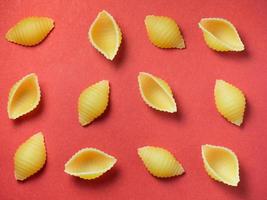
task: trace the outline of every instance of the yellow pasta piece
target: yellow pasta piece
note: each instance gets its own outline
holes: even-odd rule
[[[243,43],[242,42],[236,29],[232,23],[225,19],[219,18],[203,18],[198,24],[203,33],[203,35],[207,45],[212,49],[218,51],[243,51],[245,48]]]
[[[109,83],[107,80],[103,80],[90,86],[81,92],[78,102],[78,106],[79,120],[80,124],[83,126],[90,124],[93,120],[100,116],[104,112],[108,105],[109,97]]]
[[[88,35],[89,35],[89,39],[92,45],[109,60],[113,60],[116,55],[121,43],[122,37],[121,31],[118,25],[112,15],[107,12],[108,11],[102,10],[98,15],[90,27]]]
[[[175,101],[171,90],[168,84],[163,80],[151,74],[143,72],[140,72],[138,78],[139,87],[141,95],[145,103],[151,107],[157,110],[172,113],[177,112],[177,109]]]
[[[177,48],[181,49],[185,48],[185,45],[183,37],[180,31],[178,26],[174,20],[168,17],[161,16],[148,15],[145,19],[145,24],[148,36],[151,43],[157,47],[162,48]]]
[[[12,119],[16,119],[30,112],[36,108],[40,101],[41,95],[37,74],[32,73],[28,75],[27,75],[20,80],[14,84],[10,91],[9,96],[7,109],[9,118]]]
[[[222,80],[216,80],[215,88],[214,90],[215,102],[218,112],[227,119],[227,120],[236,125],[239,126],[242,124],[246,105],[246,100],[244,95],[243,92],[234,86]]]
[[[114,166],[117,161],[118,160],[114,157],[100,150],[93,148],[84,148],[79,151],[71,157],[69,161],[65,164],[65,173],[66,173],[73,176],[79,177],[83,179],[88,179],[86,180],[94,179],[102,175],[108,171]]]
[[[147,169],[153,176],[161,178],[166,178],[180,175],[184,173],[184,170],[182,166],[170,152],[165,149],[158,147],[148,146],[144,146],[146,147],[138,148],[138,154],[139,156],[142,160],[144,164]]]
[[[39,44],[42,41],[46,38],[49,33],[54,27],[54,23],[53,19],[46,17],[28,17],[21,20],[6,33],[6,39],[11,42],[26,46],[31,46]]]
[[[204,164],[205,169],[210,177],[217,181],[218,181],[231,186],[237,186],[240,180],[239,175],[239,166],[237,157],[233,151],[225,147],[211,145],[205,144],[207,145],[202,145],[201,150],[202,148],[202,157]]]
[[[31,137],[22,144],[20,145],[15,154],[14,158],[15,172],[15,176],[16,180],[18,180],[23,181],[37,172],[43,167],[46,161],[46,151],[43,134],[40,132]]]

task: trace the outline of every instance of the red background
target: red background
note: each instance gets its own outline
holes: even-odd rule
[[[222,199],[267,199],[267,167],[266,148],[267,110],[266,106],[267,96],[267,55],[266,51],[267,37],[267,2],[263,0],[217,1],[213,0],[199,1],[178,1],[174,0],[164,1],[126,1],[122,0],[106,1],[83,1],[79,0],[65,1],[61,0],[41,1],[1,0],[0,5],[0,135],[0,200],[19,199],[195,199]],[[205,143],[226,146],[233,150],[239,158],[241,182],[236,189],[211,180],[204,170],[199,147]],[[108,173],[95,181],[86,181],[64,174],[64,164],[75,152],[84,147],[96,147],[118,158],[118,164]],[[218,53],[209,49],[204,42],[201,31],[196,24],[204,17],[222,17],[231,21],[237,28],[246,47],[246,51],[241,53]],[[48,158],[46,165],[41,172],[22,183],[15,180],[13,169],[13,155],[19,145],[29,137],[40,130],[45,135]],[[92,47],[87,38],[88,29],[98,12],[103,9],[109,11],[117,21],[123,31],[123,39],[118,55],[114,61],[107,60]],[[22,77],[32,71],[38,75],[42,93],[42,100],[37,110],[27,116],[15,121],[8,119],[6,110],[8,93],[12,85]],[[174,91],[179,110],[178,114],[167,114],[155,111],[144,104],[138,91],[137,76],[140,71],[149,72],[166,80]],[[243,124],[240,128],[230,124],[217,113],[214,103],[213,90],[216,79],[223,79],[242,89],[246,95],[248,103]],[[78,122],[77,111],[77,100],[81,91],[89,85],[103,79],[110,79],[111,89],[110,104],[104,115],[87,127],[81,127]],[[143,20],[147,14],[164,15],[174,18],[181,28],[186,44],[186,50],[164,50],[154,47],[148,40]],[[183,165],[186,171],[183,176],[164,180],[157,179],[148,174],[137,155],[136,149],[145,145],[154,145],[166,148],[172,152]],[[55,20],[55,28],[44,42],[35,47],[24,47],[7,42],[4,38],[6,31],[23,17],[34,16],[49,16]]]

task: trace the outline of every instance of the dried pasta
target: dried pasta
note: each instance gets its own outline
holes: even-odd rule
[[[78,102],[78,106],[79,120],[80,124],[83,126],[90,124],[93,120],[100,116],[104,112],[108,105],[109,97],[109,83],[107,80],[105,80],[98,82],[90,86],[81,92]]]
[[[30,112],[36,108],[40,102],[41,94],[37,75],[33,73],[32,73],[25,76],[20,80],[14,84],[9,93],[8,104],[7,109],[9,118],[12,119],[16,119]]]
[[[138,76],[138,80],[140,92],[143,99],[146,104],[155,109],[161,111],[168,112],[172,113],[177,112],[177,109],[175,101],[171,90],[168,84],[163,80],[151,74],[143,72],[140,72]]]
[[[245,48],[236,29],[232,23],[225,19],[219,18],[203,18],[198,24],[203,33],[204,38],[207,45],[212,49],[218,51],[243,51]]]
[[[182,166],[170,152],[165,149],[158,147],[148,146],[144,146],[146,147],[138,148],[138,154],[139,156],[142,160],[144,164],[147,169],[153,176],[161,178],[166,178],[180,175],[184,173],[184,170]]]
[[[46,38],[49,33],[54,27],[54,23],[53,19],[46,17],[28,17],[21,20],[6,33],[6,39],[11,42],[22,45],[27,46],[33,46],[38,44]]]
[[[107,12],[108,11],[102,10],[98,15],[90,27],[88,35],[89,35],[89,39],[92,45],[109,60],[113,60],[116,55],[121,43],[122,37],[121,31],[118,25],[112,15]]]
[[[88,179],[86,180],[94,179],[102,175],[108,171],[114,166],[117,161],[118,160],[114,157],[100,150],[93,148],[85,148],[83,149],[82,149],[72,156],[69,160],[65,165],[65,173],[66,173],[73,176],[79,177],[83,179]]]
[[[18,180],[23,181],[37,172],[43,167],[46,161],[46,151],[43,134],[40,132],[31,137],[22,144],[20,145],[15,154],[14,158],[15,172],[15,176],[16,180]]]
[[[145,24],[149,40],[151,41],[151,43],[157,47],[162,48],[176,48],[181,49],[185,48],[185,45],[183,37],[178,26],[174,20],[168,17],[161,16],[148,15],[145,19]]]
[[[244,95],[243,92],[234,86],[222,80],[216,80],[215,88],[214,91],[215,101],[216,107],[219,113],[229,121],[234,124],[238,126],[242,125],[246,104],[246,100]]]
[[[225,147],[211,145],[205,144],[207,145],[202,145],[201,150],[202,148],[202,157],[204,164],[205,169],[210,177],[217,181],[218,181],[231,186],[237,186],[240,180],[239,175],[239,168],[238,159],[234,152],[231,150]]]

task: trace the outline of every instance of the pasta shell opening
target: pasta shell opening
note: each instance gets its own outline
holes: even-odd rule
[[[84,148],[79,151],[74,155],[70,158],[70,159],[65,165],[65,172],[70,175],[79,177],[81,178],[91,180],[89,179],[94,179],[100,176],[112,168],[117,161],[114,157],[100,150],[93,148]]]
[[[20,145],[15,154],[14,158],[15,172],[15,176],[16,180],[23,181],[37,172],[43,167],[46,161],[46,150],[45,145],[44,138],[43,134],[40,132],[31,137],[22,144]]]
[[[22,45],[27,46],[33,46],[38,44],[46,38],[49,33],[54,27],[54,23],[53,19],[46,17],[28,17],[21,20],[6,33],[6,39],[11,42]]]
[[[233,151],[227,148],[219,146],[209,145],[202,145],[202,157],[204,164],[206,170],[210,177],[218,181],[231,186],[237,186],[240,180],[239,175],[239,166],[237,157]]]
[[[229,121],[234,124],[238,126],[242,125],[246,104],[246,100],[244,95],[243,92],[234,86],[222,80],[216,80],[215,88],[214,91],[215,101],[216,107],[219,113]]]
[[[150,173],[154,176],[160,178],[166,178],[180,175],[184,173],[184,170],[182,166],[170,152],[165,149],[158,147],[148,146],[144,146],[146,147],[138,148],[138,154],[139,156],[142,160],[145,166],[149,172]]]
[[[168,112],[172,113],[177,112],[177,109],[175,101],[171,90],[169,86],[166,82],[159,78],[148,73],[142,72],[140,72],[138,76],[138,80],[140,92],[142,97],[146,104],[155,109],[161,111]]]
[[[207,44],[210,48],[215,50],[218,51],[243,51],[245,48],[236,29],[232,23],[227,20],[220,18],[203,18],[199,23],[199,27],[203,32],[204,38]]]
[[[8,115],[10,119],[16,119],[30,112],[36,108],[40,101],[41,95],[40,89],[38,81],[38,78],[36,74],[32,73],[32,74],[27,75],[20,80],[14,84],[10,91],[9,95],[7,111],[8,111]]]
[[[105,80],[93,84],[84,90],[83,90],[79,97],[78,104],[79,121],[82,126],[85,126],[89,124],[95,119],[104,113],[108,105],[109,99],[109,81]]]
[[[162,48],[176,48],[181,49],[185,48],[185,45],[183,37],[178,26],[174,20],[168,17],[161,16],[148,15],[145,19],[145,24],[149,40],[151,41],[151,43],[157,47]]]
[[[98,15],[90,27],[89,32],[89,39],[92,45],[109,60],[113,60],[116,55],[121,43],[122,36],[121,31],[118,25],[113,17],[107,11],[103,10]]]

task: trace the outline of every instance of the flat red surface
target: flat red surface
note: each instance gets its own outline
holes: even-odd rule
[[[267,107],[267,55],[266,51],[267,37],[267,2],[263,0],[217,1],[213,0],[199,1],[126,1],[122,0],[106,1],[83,1],[79,0],[65,1],[56,0],[46,1],[1,0],[0,5],[0,130],[0,200],[23,199],[164,199],[224,200],[228,199],[257,200],[267,199],[267,169],[267,134]],[[240,174],[241,182],[236,189],[211,180],[204,170],[201,157],[200,146],[205,143],[229,147],[236,153],[240,162]],[[86,181],[64,174],[64,164],[75,152],[84,147],[96,147],[118,158],[118,164],[108,173],[95,181]],[[201,31],[197,24],[202,17],[222,17],[228,19],[236,26],[246,47],[246,51],[241,53],[218,53],[209,49],[204,42]],[[123,41],[116,59],[112,62],[107,60],[92,47],[87,38],[88,29],[98,12],[103,9],[109,11],[119,23],[123,33]],[[14,177],[13,156],[18,146],[29,137],[40,130],[45,134],[48,159],[43,170],[23,183],[16,181]],[[27,116],[15,121],[9,120],[6,111],[8,94],[11,87],[16,81],[30,72],[34,72],[38,75],[42,93],[42,100],[37,110]],[[155,111],[144,104],[138,91],[137,76],[140,71],[148,72],[167,80],[174,92],[179,110],[178,114],[167,114]],[[219,115],[214,104],[213,90],[216,79],[223,79],[242,89],[246,95],[248,103],[244,123],[240,128],[232,125]],[[110,104],[104,115],[86,128],[79,126],[77,115],[77,100],[81,91],[89,85],[103,79],[110,79],[111,89]],[[186,50],[164,50],[154,47],[148,40],[143,20],[147,14],[164,15],[174,18],[180,26],[186,42]],[[171,151],[183,165],[186,171],[183,176],[164,180],[157,179],[148,174],[137,155],[136,149],[145,145],[154,145],[163,147]],[[7,30],[23,17],[34,16],[51,16],[55,21],[55,28],[44,42],[35,47],[24,47],[7,42],[4,37]]]

